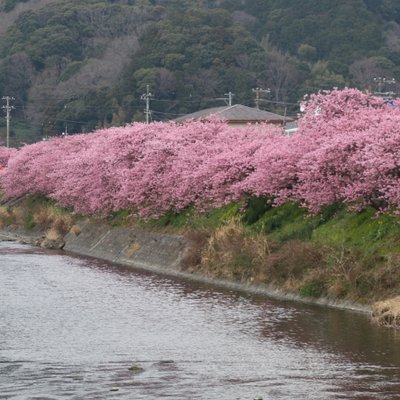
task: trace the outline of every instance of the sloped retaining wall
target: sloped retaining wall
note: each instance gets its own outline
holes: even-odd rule
[[[189,242],[180,236],[141,231],[132,228],[112,227],[102,224],[87,221],[79,224],[80,233],[76,234],[71,231],[64,238],[65,243],[64,250],[82,255],[85,255],[106,260],[111,262],[160,272],[164,271],[167,273],[178,273],[180,264],[189,246]]]

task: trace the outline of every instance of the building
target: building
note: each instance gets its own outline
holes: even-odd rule
[[[296,121],[293,121],[286,123],[284,129],[286,134],[288,135],[292,135],[296,133],[298,129],[297,123]]]
[[[196,120],[196,121],[209,119],[213,117],[218,117],[227,121],[228,124],[234,126],[243,126],[248,124],[263,123],[269,123],[283,125],[294,120],[293,119],[266,111],[253,108],[238,104],[235,105],[210,108],[198,111],[175,119],[175,122],[180,123],[192,120]]]

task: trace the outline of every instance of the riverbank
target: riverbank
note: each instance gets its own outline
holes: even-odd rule
[[[46,248],[62,248],[66,251],[102,259],[125,266],[206,282],[248,292],[261,294],[280,299],[286,299],[341,308],[370,313],[375,303],[396,297],[400,290],[398,265],[399,255],[397,242],[399,225],[395,218],[386,216],[374,217],[372,209],[352,214],[340,208],[327,210],[318,216],[310,216],[297,206],[289,204],[274,208],[265,206],[265,202],[250,202],[245,210],[234,204],[199,214],[189,210],[180,214],[169,214],[153,220],[142,220],[131,216],[128,210],[103,217],[83,217],[56,206],[53,202],[41,197],[29,197],[1,207],[0,219],[3,239],[17,240]],[[388,316],[387,307],[374,308],[374,320],[380,324],[399,326],[396,315]]]
[[[182,267],[183,260],[191,246],[190,240],[178,235],[152,233],[126,228],[110,228],[107,224],[85,221],[79,225],[81,230],[78,235],[70,231],[65,237],[63,250],[69,253],[97,258],[130,268],[139,269],[163,275],[179,277],[248,293],[262,295],[280,300],[286,300],[331,307],[365,313],[371,313],[371,306],[326,298],[308,298],[268,285],[263,285],[252,282],[240,283],[224,279],[213,278],[193,271],[187,272]],[[20,243],[40,246],[45,239],[45,232],[40,230],[32,231],[20,229],[2,229],[0,233],[0,241],[16,241]]]

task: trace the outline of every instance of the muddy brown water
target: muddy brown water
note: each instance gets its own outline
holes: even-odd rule
[[[400,399],[400,334],[371,325],[367,315],[346,311],[275,300],[191,282],[126,269],[95,260],[41,250],[13,243],[0,242],[0,399],[163,399],[285,399]]]

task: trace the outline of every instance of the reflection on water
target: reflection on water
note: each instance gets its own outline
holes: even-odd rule
[[[245,295],[204,285],[128,270],[97,261],[52,253],[8,243],[0,243],[0,399],[154,399],[168,397],[172,399],[292,399],[400,399],[400,339],[395,333],[369,325],[367,316],[355,313],[266,299],[262,297]]]

